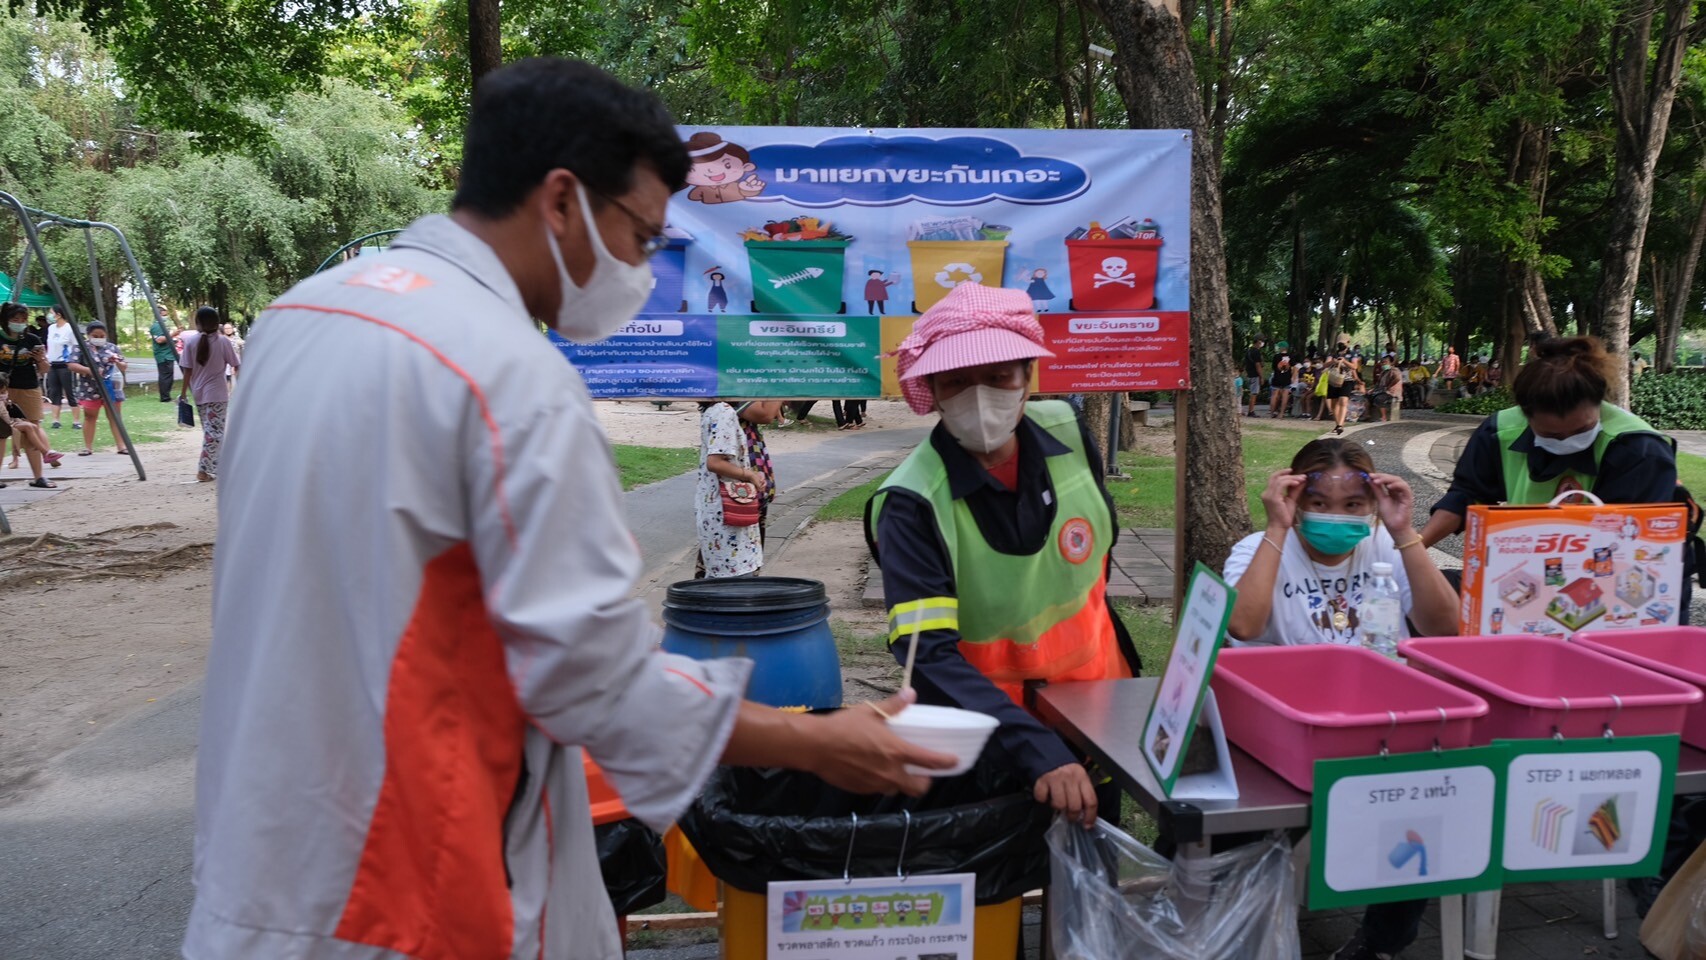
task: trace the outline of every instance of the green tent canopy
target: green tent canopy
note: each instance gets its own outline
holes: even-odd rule
[[[32,290],[25,288],[16,299],[26,306],[34,308],[47,308],[56,305],[56,300],[51,294]],[[0,300],[10,301],[14,299],[12,278],[7,274],[0,272]]]

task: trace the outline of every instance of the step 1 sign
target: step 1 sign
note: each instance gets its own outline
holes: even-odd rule
[[[1217,707],[1209,683],[1218,653],[1223,644],[1237,591],[1199,561],[1191,577],[1174,639],[1141,735],[1142,755],[1163,791],[1171,799],[1238,799],[1238,788]],[[1209,746],[1191,750],[1192,741],[1209,737]]]
[[[767,952],[770,958],[807,957],[817,960],[973,960],[975,919],[974,873],[921,876],[771,882],[767,891]]]
[[[1502,748],[1485,747],[1456,750],[1316,761],[1312,829],[1316,853],[1309,866],[1309,904],[1312,909],[1419,899],[1499,888],[1503,881],[1498,859],[1502,827],[1503,771],[1510,754]]]
[[[1657,874],[1665,843],[1659,811],[1670,811],[1680,738],[1673,736],[1501,741],[1495,743],[1513,751],[1508,761],[1503,856],[1505,870],[1512,881],[1528,881],[1648,876]]]

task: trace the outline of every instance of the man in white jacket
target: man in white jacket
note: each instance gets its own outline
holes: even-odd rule
[[[688,160],[662,104],[583,63],[534,59],[486,76],[475,95],[453,214],[418,220],[382,255],[360,258],[297,285],[263,314],[245,352],[245,394],[233,406],[224,448],[214,586],[214,637],[208,666],[197,774],[196,897],[183,950],[190,960],[618,958],[622,949],[597,865],[579,747],[589,750],[636,817],[657,828],[675,819],[717,762],[807,768],[844,789],[921,793],[927,782],[903,769],[952,763],[897,739],[882,722],[904,699],[824,717],[789,715],[741,701],[746,661],[695,662],[657,652],[658,629],[630,592],[642,567],[625,522],[615,467],[581,379],[534,326],[539,317],[570,338],[597,340],[631,317],[644,299],[668,196],[683,185]],[[378,432],[348,419],[350,408],[380,412]],[[302,369],[338,390],[303,391]],[[316,436],[312,458],[291,437]]]

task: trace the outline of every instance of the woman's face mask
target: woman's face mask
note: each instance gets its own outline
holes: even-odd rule
[[[1311,473],[1300,502],[1298,528],[1305,541],[1318,552],[1331,556],[1348,554],[1373,532],[1375,503],[1367,472],[1340,466],[1324,472]]]

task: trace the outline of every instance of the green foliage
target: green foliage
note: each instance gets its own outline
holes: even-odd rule
[[[866,505],[886,478],[885,475],[843,492],[819,508],[815,516],[817,521],[840,521],[844,520],[863,521]]]
[[[1706,430],[1706,371],[1691,370],[1663,374],[1647,373],[1635,378],[1631,384],[1631,410],[1656,428],[1663,430]]]
[[[1457,398],[1439,406],[1438,411],[1444,413],[1488,416],[1516,404],[1507,387],[1500,387],[1494,390],[1474,396]]]

